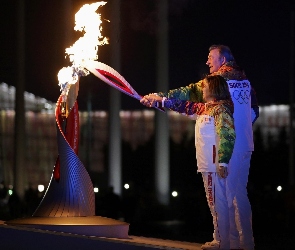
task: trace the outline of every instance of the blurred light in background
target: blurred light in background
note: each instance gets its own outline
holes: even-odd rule
[[[45,188],[44,185],[40,185],[42,184],[38,185],[38,190],[39,192],[43,192]]]
[[[277,189],[277,191],[282,191],[282,186],[278,186]]]
[[[178,192],[177,191],[173,191],[172,194],[173,197],[177,197],[178,196]]]

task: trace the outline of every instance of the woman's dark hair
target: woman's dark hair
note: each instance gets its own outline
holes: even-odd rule
[[[231,96],[230,94],[228,85],[226,81],[222,76],[218,75],[208,75],[210,76],[206,76],[204,80],[206,80],[208,84],[210,94],[211,94],[214,99],[219,100],[226,100],[230,99],[231,101]]]

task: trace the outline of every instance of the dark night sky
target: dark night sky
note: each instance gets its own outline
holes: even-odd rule
[[[230,47],[239,65],[244,68],[252,84],[256,90],[260,105],[289,103],[290,47],[290,20],[291,0],[283,1],[223,0],[169,0],[169,88],[176,88],[199,80],[203,74],[209,71],[205,64],[208,52],[208,47],[213,44],[225,44]],[[95,1],[73,1],[72,18],[65,22],[66,10],[62,0],[31,0],[26,2],[26,43],[25,47],[26,69],[25,90],[55,102],[60,94],[56,73],[63,67],[69,66],[70,62],[65,57],[65,48],[73,44],[82,34],[73,30],[74,24],[74,15],[83,4]],[[155,62],[156,41],[155,30],[157,26],[155,15],[155,0],[122,0],[121,26],[122,66],[120,72],[139,94],[145,94],[156,90],[155,82],[156,77]],[[0,81],[15,86],[17,79],[16,65],[18,56],[16,52],[17,42],[16,22],[17,16],[15,1],[1,1],[0,11],[1,25],[0,31],[1,35]],[[80,110],[86,107],[87,94],[91,92],[92,104],[94,109],[107,109],[108,103],[109,87],[94,76],[88,76],[81,79],[79,98]],[[144,108],[134,99],[122,94],[122,109],[139,109]],[[99,48],[99,61],[108,64],[109,60],[110,45],[105,45]],[[106,5],[98,10],[104,19],[110,19],[111,5],[109,0]],[[103,35],[108,36],[113,23],[103,22]],[[71,32],[74,39],[66,44],[64,36],[65,32]]]

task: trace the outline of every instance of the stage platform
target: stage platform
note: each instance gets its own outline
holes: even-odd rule
[[[45,250],[49,249],[62,250],[90,250],[94,249],[107,250],[137,250],[142,249],[146,250],[153,249],[162,249],[199,250],[202,244],[196,243],[176,241],[161,239],[136,236],[129,236],[125,239],[90,236],[52,231],[40,229],[28,228],[22,226],[6,225],[4,221],[0,221],[0,249],[6,250]]]

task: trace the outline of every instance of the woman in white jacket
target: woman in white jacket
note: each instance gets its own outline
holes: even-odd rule
[[[234,109],[227,82],[219,75],[207,76],[202,82],[202,88],[204,103],[197,103],[178,99],[161,97],[155,94],[151,94],[142,98],[141,103],[149,107],[156,105],[167,108],[190,117],[196,120],[195,133],[195,141],[198,172],[202,173],[203,180],[208,204],[213,218],[214,232],[214,239],[217,239],[219,249],[230,249],[229,224],[229,216],[226,192],[226,178],[228,175],[227,167],[233,152],[236,134],[235,136],[233,113]],[[206,249],[206,245],[203,245],[203,249]]]

